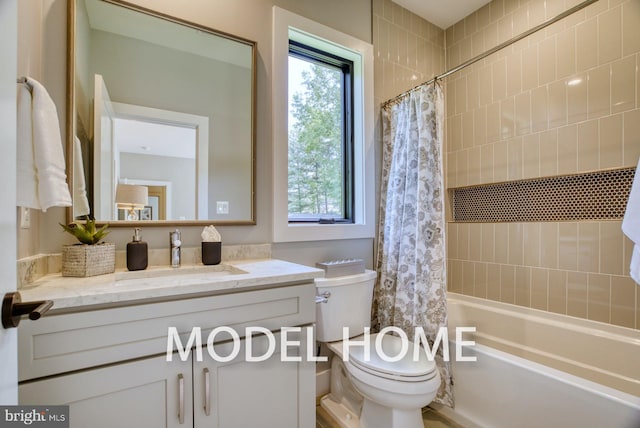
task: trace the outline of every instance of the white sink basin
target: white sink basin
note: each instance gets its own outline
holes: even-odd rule
[[[217,265],[199,265],[183,266],[178,268],[174,268],[166,266],[156,267],[151,267],[145,270],[116,272],[115,275],[116,283],[121,283],[125,281],[154,278],[168,278],[182,276],[198,275],[208,279],[222,277],[226,277],[231,275],[246,274],[247,272],[228,264],[219,264]]]

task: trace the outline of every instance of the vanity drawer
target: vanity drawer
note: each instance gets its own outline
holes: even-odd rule
[[[202,347],[206,347],[207,336],[213,328],[226,325],[235,329],[243,337],[247,326],[261,326],[275,332],[284,327],[301,326],[315,322],[315,284],[310,283],[238,293],[171,301],[56,315],[45,316],[39,322],[23,322],[18,329],[19,363],[19,381],[27,380],[147,356],[166,353],[168,327],[176,327],[185,346],[193,327],[201,327]],[[215,341],[229,339],[228,334],[218,334]]]

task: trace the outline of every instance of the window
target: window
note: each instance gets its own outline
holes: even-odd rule
[[[353,137],[352,92],[353,62],[291,40],[289,46],[288,75],[288,218],[290,222],[316,222],[329,223],[338,222],[353,223]]]
[[[274,6],[273,25],[273,61],[272,80],[274,157],[273,164],[273,242],[280,242],[367,238],[373,238],[375,212],[373,134],[373,49],[370,44]]]

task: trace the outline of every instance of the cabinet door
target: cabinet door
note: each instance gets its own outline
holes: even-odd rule
[[[182,362],[174,356],[173,362],[166,362],[166,356],[161,356],[60,376],[19,385],[19,404],[49,405],[64,404],[70,406],[70,428],[132,428],[193,427],[192,394],[192,361]]]
[[[276,427],[281,428],[315,428],[315,363],[308,361],[305,355],[308,341],[313,340],[304,328],[300,334],[288,334],[288,340],[300,340],[300,346],[288,346],[287,356],[302,356],[301,362],[281,361],[280,333],[274,334],[275,346],[273,354],[268,360],[258,362],[246,360],[247,342],[243,338],[240,342],[238,355],[230,361],[224,363],[204,352],[203,362],[194,361],[194,428]],[[251,345],[253,357],[264,355],[268,349],[268,336],[252,337]],[[233,341],[215,345],[216,354],[223,357],[231,355],[233,348]]]

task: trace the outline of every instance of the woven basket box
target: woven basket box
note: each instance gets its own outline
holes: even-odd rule
[[[62,276],[77,277],[86,277],[112,273],[115,271],[115,244],[111,243],[103,243],[94,245],[79,244],[73,245],[64,245],[62,255]]]

